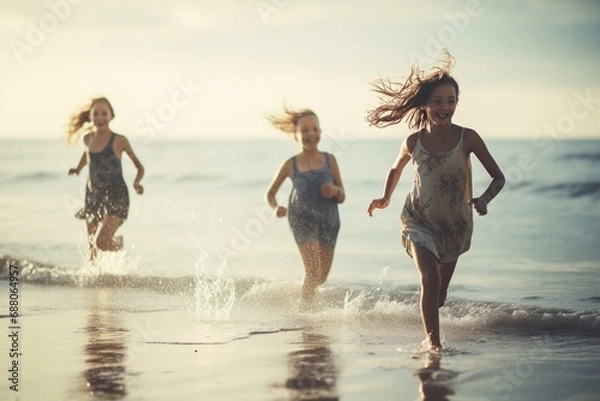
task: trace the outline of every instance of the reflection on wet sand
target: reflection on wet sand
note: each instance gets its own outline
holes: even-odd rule
[[[420,379],[419,391],[422,401],[448,401],[450,396],[455,394],[452,385],[452,380],[457,376],[457,372],[441,368],[441,361],[442,355],[438,353],[428,353],[425,360],[425,366],[417,370],[414,374]]]
[[[337,372],[333,354],[329,346],[329,341],[328,337],[323,335],[309,332],[303,332],[301,344],[301,348],[288,354],[289,377],[286,382],[286,388],[290,390],[290,400],[308,400],[331,401],[339,399],[336,388]]]
[[[123,327],[122,320],[119,309],[120,300],[119,299],[120,293],[118,289],[95,289],[89,292],[86,302],[88,314],[85,330],[88,336],[85,351],[86,356],[85,360],[86,368],[84,372],[85,384],[85,392],[94,398],[115,400],[120,399],[127,395],[125,383],[125,365],[124,361],[126,352],[124,337],[126,331]]]

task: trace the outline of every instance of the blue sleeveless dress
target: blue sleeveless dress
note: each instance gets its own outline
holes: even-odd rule
[[[327,183],[333,183],[333,176],[330,164],[330,157],[329,153],[324,153],[326,162],[323,168],[302,172],[298,172],[296,157],[292,157],[293,174],[291,178],[293,185],[288,204],[288,220],[295,240],[298,245],[311,241],[318,241],[323,247],[334,248],[340,228],[340,224],[337,201],[333,198],[324,198],[321,192],[321,185]]]

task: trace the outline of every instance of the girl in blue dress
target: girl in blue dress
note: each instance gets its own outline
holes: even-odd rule
[[[277,217],[288,217],[289,224],[303,261],[305,270],[301,298],[304,308],[312,305],[317,287],[326,281],[332,265],[334,250],[340,226],[338,204],[344,202],[345,194],[337,162],[334,156],[328,153],[319,151],[318,146],[321,134],[318,116],[310,109],[293,110],[286,107],[281,115],[269,116],[269,120],[275,127],[291,136],[301,147],[300,153],[286,160],[278,171],[267,192],[266,199],[275,212]],[[287,208],[277,203],[276,195],[282,184],[287,178],[291,178],[293,186]]]

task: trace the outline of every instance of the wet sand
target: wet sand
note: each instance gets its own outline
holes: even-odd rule
[[[0,389],[1,400],[193,400],[399,400],[529,400],[534,399],[579,401],[596,400],[600,385],[597,379],[600,356],[598,341],[590,347],[591,356],[584,360],[556,347],[544,336],[503,343],[500,336],[487,335],[483,339],[477,334],[458,340],[442,354],[419,352],[420,328],[413,326],[378,331],[377,322],[328,319],[322,316],[288,316],[285,323],[248,321],[239,317],[221,321],[201,319],[172,296],[120,288],[76,288],[27,285],[22,290],[19,341],[19,393],[11,391],[6,383]],[[3,336],[1,364],[4,372],[9,365],[7,336]],[[8,319],[3,308],[0,322],[8,331]],[[7,294],[8,286],[3,280],[0,285],[3,294]]]

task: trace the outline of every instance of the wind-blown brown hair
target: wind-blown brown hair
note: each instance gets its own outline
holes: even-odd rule
[[[269,114],[266,115],[267,120],[276,128],[288,134],[297,142],[296,134],[297,124],[299,119],[306,116],[313,116],[318,119],[316,113],[311,110],[306,108],[295,110],[285,105],[283,112],[277,115]]]
[[[105,97],[98,97],[92,99],[84,106],[77,112],[72,115],[69,123],[67,127],[67,142],[70,146],[75,143],[84,126],[91,121],[90,112],[93,106],[100,102],[108,105],[113,119],[115,115],[114,110],[109,100]]]
[[[404,83],[399,83],[386,79],[380,79],[372,83],[373,90],[380,95],[379,99],[381,104],[376,108],[368,111],[366,118],[370,126],[385,127],[397,124],[406,118],[409,129],[420,129],[426,126],[427,116],[424,107],[435,88],[442,84],[452,84],[456,90],[457,98],[459,94],[459,87],[457,82],[450,74],[455,61],[449,53],[445,51],[445,58],[441,61],[441,65],[435,67],[427,76],[416,63],[411,67],[411,71]]]

